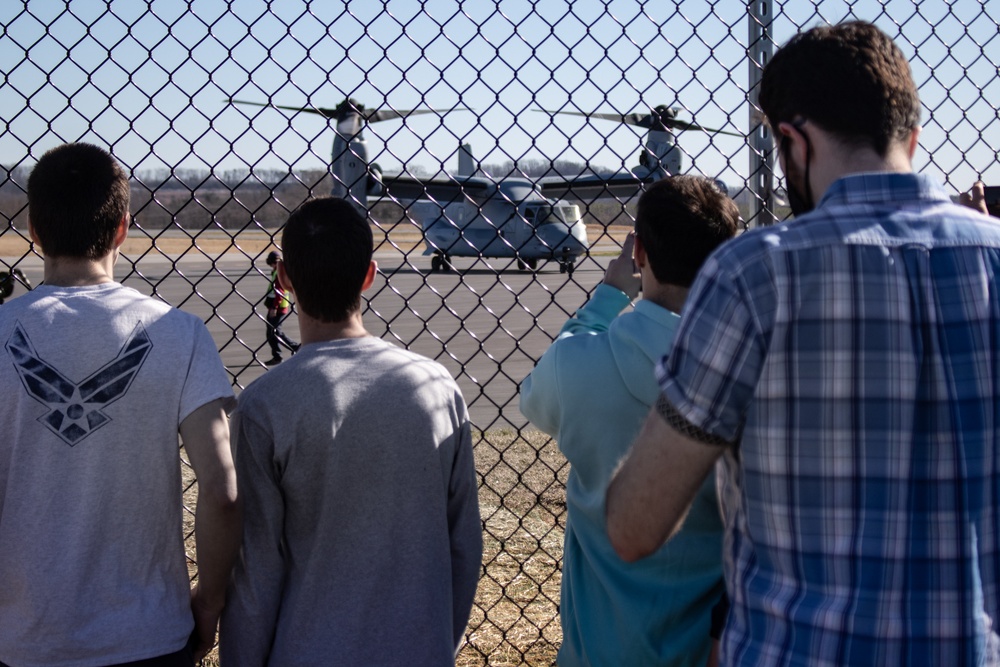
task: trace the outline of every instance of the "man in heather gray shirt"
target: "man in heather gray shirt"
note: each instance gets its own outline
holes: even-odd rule
[[[300,312],[301,352],[250,385],[242,394],[232,422],[238,479],[246,504],[243,548],[235,570],[220,631],[220,657],[223,665],[452,665],[467,624],[481,567],[482,545],[476,478],[466,406],[454,380],[441,365],[371,336],[362,325],[360,294],[374,282],[373,240],[369,224],[342,199],[326,198],[309,201],[290,216],[282,236],[284,260],[277,265],[281,283],[294,293]]]

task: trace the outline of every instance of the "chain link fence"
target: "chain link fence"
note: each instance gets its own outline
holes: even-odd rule
[[[650,0],[347,2],[193,0],[187,3],[78,0],[62,3],[27,0],[0,5],[0,198],[1,292],[11,299],[42,280],[42,263],[27,237],[26,177],[40,154],[64,141],[88,141],[108,147],[131,172],[134,224],[116,272],[120,281],[205,318],[238,391],[265,371],[265,254],[278,246],[282,222],[304,199],[337,190],[370,206],[380,275],[367,297],[365,320],[370,332],[444,363],[462,386],[477,432],[476,452],[485,540],[484,573],[459,665],[552,664],[561,639],[558,604],[567,465],[553,440],[531,428],[518,411],[517,387],[569,316],[587,299],[630,227],[637,188],[554,189],[546,210],[537,195],[553,182],[602,182],[654,173],[656,168],[703,174],[722,181],[752,226],[788,215],[779,198],[769,198],[771,157],[769,144],[751,139],[760,129],[751,82],[769,44],[781,44],[800,28],[854,18],[872,20],[893,36],[910,59],[925,109],[917,169],[936,175],[957,195],[978,178],[999,186],[1000,3],[954,0],[789,3]],[[537,240],[547,219],[572,229],[577,212],[587,233],[577,256],[561,238],[547,243],[548,254],[530,255],[518,233]],[[461,232],[449,242],[432,237],[434,220]],[[428,187],[427,183],[465,183],[459,196]],[[193,508],[194,480],[184,500]],[[296,333],[294,313],[284,329]]]

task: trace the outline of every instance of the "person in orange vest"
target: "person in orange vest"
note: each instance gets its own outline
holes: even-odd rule
[[[265,366],[274,366],[282,361],[281,346],[282,344],[294,353],[299,349],[299,344],[293,341],[281,330],[280,325],[290,312],[291,305],[286,292],[277,277],[277,265],[281,259],[278,251],[271,251],[266,258],[266,263],[271,269],[271,276],[269,288],[265,298],[265,306],[268,310],[266,321],[267,325],[266,340],[271,349],[272,358],[265,362]]]

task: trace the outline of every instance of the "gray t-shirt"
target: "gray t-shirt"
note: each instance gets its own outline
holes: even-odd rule
[[[372,337],[308,344],[293,358],[252,383],[240,397],[232,428],[240,489],[245,502],[243,551],[235,569],[220,632],[221,664],[236,667],[260,665],[452,665],[467,624],[481,568],[482,538],[470,429],[466,408],[457,385],[441,365]]]
[[[206,326],[197,318],[114,282],[95,286],[64,288],[45,285],[0,307],[0,423],[5,437],[0,441],[0,661],[19,667],[106,665],[149,658],[181,650],[193,628],[182,532],[178,426],[192,411],[215,399],[233,397],[229,381]]]

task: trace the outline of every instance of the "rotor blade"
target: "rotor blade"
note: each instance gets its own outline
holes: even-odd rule
[[[367,109],[362,107],[356,110],[369,123],[403,118],[414,115],[434,113],[441,114],[461,110],[469,110],[465,107],[457,107],[439,110],[433,109]],[[248,101],[229,98],[228,102],[232,103],[274,108],[298,112],[317,114],[332,119],[337,119],[341,112],[341,108],[305,107],[299,107]]]
[[[445,114],[453,111],[470,110],[465,107],[455,107],[448,109],[420,109],[398,110],[390,109],[368,110],[364,110],[363,114],[368,122],[377,122],[402,118],[414,115],[427,114]]]
[[[536,110],[552,115],[556,113],[607,120],[649,129],[653,128],[658,122],[662,122],[667,128],[683,130],[695,130],[710,133],[716,133],[739,137],[743,137],[742,134],[704,127],[691,122],[668,118],[658,118],[654,113],[644,114],[637,113],[625,114],[601,113],[588,113],[573,111],[560,111]]]
[[[675,119],[673,120],[665,121],[665,124],[674,129],[685,130],[693,130],[700,131],[712,134],[721,134],[739,137],[743,137],[744,135],[737,133],[716,129],[703,127],[695,123]]]
[[[240,100],[229,98],[228,102],[235,104],[251,105],[261,107],[281,109],[297,112],[309,113],[321,115],[327,118],[336,118],[338,113],[337,109],[308,107],[298,107],[281,105],[270,103],[263,103],[250,101]]]
[[[574,111],[555,111],[540,109],[535,109],[534,111],[553,115],[557,114],[572,115],[588,118],[594,118],[608,120],[621,123],[630,124],[630,118],[637,114],[622,115],[624,114],[598,113],[589,113]]]

